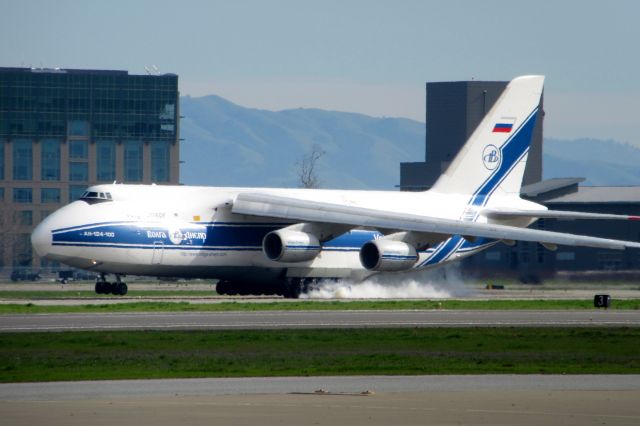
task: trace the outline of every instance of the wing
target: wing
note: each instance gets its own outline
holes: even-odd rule
[[[327,223],[383,229],[450,235],[461,235],[466,238],[477,237],[510,241],[515,240],[537,242],[550,246],[557,245],[580,246],[621,250],[627,248],[640,248],[640,243],[555,232],[493,224],[471,222],[392,212],[381,210],[299,199],[269,194],[253,193],[241,193],[235,199],[232,209],[233,213],[292,220],[306,222]]]
[[[599,220],[640,220],[640,216],[636,216],[609,214],[582,212],[547,210],[515,210],[499,208],[501,209],[485,209],[482,214],[489,218],[498,219],[527,218],[552,218],[568,220],[582,219]]]

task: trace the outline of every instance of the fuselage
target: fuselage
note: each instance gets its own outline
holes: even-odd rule
[[[32,242],[38,254],[74,267],[105,273],[157,276],[212,278],[230,280],[268,280],[288,277],[349,278],[359,280],[373,274],[362,266],[359,256],[360,247],[368,241],[382,237],[381,233],[373,229],[352,229],[323,242],[320,253],[312,260],[287,263],[270,260],[263,252],[263,239],[269,232],[293,225],[289,221],[235,214],[230,210],[236,196],[243,192],[277,194],[304,200],[320,200],[337,204],[435,217],[482,221],[487,220],[469,204],[469,196],[431,192],[417,193],[398,192],[252,188],[223,188],[180,186],[134,185],[112,184],[95,186],[88,189],[83,199],[73,202],[50,215],[33,231]],[[473,254],[496,243],[491,240],[480,239],[469,241],[460,236],[451,236],[436,244],[418,251],[418,259],[413,268],[430,268]],[[529,221],[507,223],[518,226],[527,226]],[[500,203],[500,197],[492,197],[492,204]],[[513,197],[506,201],[513,207]]]

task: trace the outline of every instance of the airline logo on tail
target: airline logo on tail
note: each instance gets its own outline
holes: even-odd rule
[[[495,145],[488,145],[483,149],[482,159],[484,166],[489,170],[495,170],[499,166],[501,162],[501,158],[500,151]]]

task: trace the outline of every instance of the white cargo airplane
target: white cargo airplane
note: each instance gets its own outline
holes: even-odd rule
[[[553,232],[525,228],[539,218],[639,220],[640,217],[558,211],[551,211],[541,205],[521,199],[519,193],[533,131],[538,116],[544,76],[526,76],[513,79],[446,171],[428,192],[395,192],[338,190],[229,188],[113,184],[91,186],[82,197],[48,216],[32,233],[32,244],[39,255],[75,267],[101,273],[95,288],[97,293],[126,294],[127,288],[120,276],[129,275],[218,278],[218,292],[225,294],[282,294],[296,298],[310,281],[326,278],[346,278],[361,280],[373,274],[432,268],[469,256],[500,242],[533,241],[553,250],[559,245],[582,246],[612,249],[640,248],[640,243]],[[115,274],[116,282],[108,283],[104,274]]]

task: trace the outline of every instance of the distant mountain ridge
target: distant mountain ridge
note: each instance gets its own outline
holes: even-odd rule
[[[640,149],[631,145],[611,140],[600,140],[587,138],[572,140],[561,140],[549,138],[544,140],[543,153],[543,170],[544,178],[563,177],[587,177],[583,185],[598,186],[625,186],[640,185]]]
[[[392,189],[399,184],[399,162],[424,157],[424,124],[404,118],[375,118],[360,114],[329,111],[317,109],[290,109],[276,112],[242,107],[214,95],[196,98],[181,97],[181,114],[185,117],[181,123],[181,135],[185,140],[181,145],[181,159],[185,162],[181,170],[182,183],[224,186],[244,186],[297,187],[298,183],[296,163],[318,143],[326,153],[318,162],[318,173],[323,188]]]
[[[318,162],[317,172],[322,188],[367,189],[393,190],[399,183],[400,162],[424,161],[425,143],[425,123],[403,118],[377,118],[361,114],[301,108],[278,111],[271,111],[242,107],[218,96],[212,95],[201,97],[181,97],[181,137],[185,139],[181,144],[181,182],[188,185],[278,187],[298,187],[297,164],[317,143],[326,153]],[[561,177],[587,177],[586,185],[640,185],[640,148],[610,140],[581,139],[575,140],[561,140],[549,138],[544,141],[543,170],[544,178]]]

